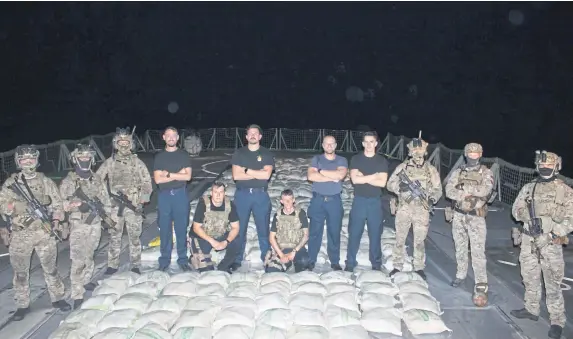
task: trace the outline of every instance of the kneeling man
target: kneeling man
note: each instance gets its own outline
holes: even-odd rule
[[[194,216],[193,226],[189,233],[191,245],[191,256],[190,260],[192,267],[200,272],[215,270],[215,265],[211,258],[211,250],[219,251],[226,250],[223,260],[217,265],[217,269],[221,271],[226,271],[230,273],[230,269],[240,248],[240,244],[236,239],[239,232],[239,220],[234,203],[229,200],[225,195],[225,185],[221,182],[215,181],[211,187],[211,197],[204,197],[198,201]]]
[[[294,207],[295,199],[292,190],[288,189],[281,192],[281,199],[282,209],[278,210],[274,217],[270,231],[270,239],[271,248],[267,254],[265,260],[266,272],[286,272],[294,262],[295,272],[299,272],[304,270],[308,267],[309,259],[305,246],[309,238],[308,221],[306,212],[302,209]]]

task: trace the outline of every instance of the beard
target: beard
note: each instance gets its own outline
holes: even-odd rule
[[[258,140],[254,138],[250,138],[248,141],[248,143],[253,145],[258,143]]]

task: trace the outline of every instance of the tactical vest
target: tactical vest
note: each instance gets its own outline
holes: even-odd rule
[[[425,192],[429,193],[430,182],[431,176],[430,168],[427,162],[426,162],[420,167],[410,164],[408,160],[408,162],[406,162],[403,170],[408,177],[412,182],[419,181],[421,187]],[[397,204],[407,204],[405,199],[410,198],[411,194],[410,192],[403,192],[399,194],[400,198]],[[409,204],[415,204],[419,203],[419,199],[413,199]]]
[[[88,179],[83,180],[74,172],[70,172],[70,178],[74,183],[74,192],[80,187],[87,197],[91,199],[98,197],[100,188],[97,184],[102,184],[95,179],[93,175]],[[79,220],[85,220],[92,212],[82,213],[79,211],[75,211],[70,213],[70,219]],[[100,216],[96,216],[91,224],[96,224],[101,222]]]
[[[454,208],[459,212],[469,214],[474,214],[478,216],[484,217],[487,213],[487,204],[488,197],[479,198],[477,197],[471,197],[470,199],[466,199],[461,201],[456,201]],[[482,185],[483,181],[484,174],[487,169],[487,167],[483,165],[480,165],[479,169],[466,171],[467,170],[461,170],[459,175],[458,184],[462,184],[465,186],[477,186]]]
[[[533,197],[536,217],[548,216],[552,216],[554,211],[558,205],[563,205],[565,198],[565,192],[563,186],[558,183],[556,179],[552,181],[544,183],[536,183],[531,186],[535,191],[528,193],[528,198],[531,198],[533,192]]]
[[[291,215],[283,215],[281,209],[277,215],[277,221],[276,228],[277,226],[276,239],[278,244],[281,249],[290,248],[294,248],[299,244],[303,237],[303,233],[302,224],[299,216],[300,212],[300,208],[295,208],[295,213]]]
[[[137,155],[132,154],[124,158],[117,158],[117,155],[113,155],[111,167],[109,174],[110,186],[113,192],[122,192],[129,195],[131,190],[137,189],[139,182],[139,178],[136,171],[137,159]]]
[[[48,194],[46,186],[44,181],[45,177],[43,173],[37,172],[35,178],[29,179],[25,179],[34,198],[36,198],[41,205],[50,205],[52,201],[50,196]],[[15,225],[19,225],[26,228],[30,227],[33,223],[40,227],[41,222],[33,218],[29,212],[17,215],[12,215],[12,220]],[[29,193],[22,180],[23,174],[17,173],[13,177],[19,184],[27,194]],[[21,202],[25,202],[25,199],[13,192],[15,199]]]
[[[222,236],[231,229],[228,219],[231,209],[231,204],[229,199],[225,197],[224,204],[224,211],[213,211],[211,208],[211,201],[209,197],[203,197],[206,208],[203,225],[203,229],[205,233],[209,236],[213,238],[218,238]]]

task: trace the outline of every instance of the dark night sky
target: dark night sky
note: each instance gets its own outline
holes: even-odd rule
[[[159,129],[171,124],[181,127],[242,127],[254,122],[266,127],[351,129],[364,124],[384,133],[413,136],[420,128],[431,142],[440,142],[454,149],[470,141],[482,142],[487,156],[497,156],[519,165],[531,167],[535,148],[552,150],[563,156],[565,168],[573,164],[571,125],[573,121],[572,6],[567,3],[513,3],[494,2],[472,3],[266,3],[71,3],[0,3],[1,91],[2,152],[23,143],[42,143],[113,131],[118,126],[137,125],[138,130]],[[375,97],[356,104],[347,100],[344,92],[351,86],[374,90]],[[522,25],[513,25],[508,18],[511,9],[521,10],[525,17]],[[173,115],[166,112],[169,101],[177,101],[181,109]],[[347,73],[336,73],[339,63],[344,63]],[[329,76],[336,78],[337,85],[329,83]],[[417,95],[408,89],[417,87]]]

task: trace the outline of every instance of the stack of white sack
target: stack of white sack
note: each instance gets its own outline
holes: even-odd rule
[[[402,318],[408,329],[413,335],[447,334],[452,331],[448,328],[440,317],[443,313],[440,307],[440,303],[432,296],[428,288],[427,282],[420,276],[413,272],[399,272],[392,277],[393,281],[398,287],[398,296],[401,302],[403,309]]]

